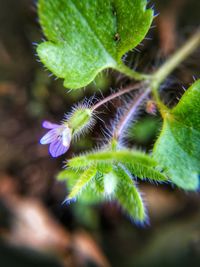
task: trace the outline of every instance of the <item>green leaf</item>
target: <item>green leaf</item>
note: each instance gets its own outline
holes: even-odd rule
[[[81,175],[81,172],[77,171],[79,170],[70,169],[72,168],[68,168],[64,170],[60,171],[56,178],[59,181],[65,181],[66,183],[67,188],[70,192]]]
[[[79,175],[80,177],[80,172],[79,172],[76,170],[68,168],[69,169],[65,169],[61,171],[60,171],[56,177],[58,181],[65,181],[69,179],[75,180],[78,179]]]
[[[87,183],[86,187],[84,187],[84,190],[80,191],[78,197],[79,202],[83,203],[84,204],[96,204],[102,202],[104,198],[103,191],[104,193],[104,185],[103,174],[97,171],[96,175],[93,177],[91,182]]]
[[[82,173],[72,189],[68,197],[68,199],[74,199],[72,198],[77,197],[77,195],[81,193],[81,192],[91,180],[96,174],[97,172],[96,166],[93,166],[89,168]]]
[[[154,149],[154,157],[165,171],[174,184],[182,188],[188,190],[196,190],[199,185],[200,163],[200,80],[198,80],[187,90],[176,107],[171,110],[164,111],[164,122],[162,131],[159,138],[156,143]]]
[[[73,89],[83,87],[90,83],[101,70],[108,68],[113,68],[125,72],[126,67],[122,62],[121,57],[127,52],[132,49],[141,42],[149,29],[153,18],[153,11],[150,9],[146,10],[147,0],[94,0],[96,1],[86,0],[82,1],[78,0],[39,0],[38,9],[40,22],[44,33],[48,41],[44,42],[38,46],[37,51],[40,58],[44,65],[57,76],[64,79],[64,86]]]
[[[101,193],[102,192],[97,191],[96,188],[95,183],[89,183],[81,192],[77,195],[78,199],[79,202],[86,205],[92,205],[97,204],[103,201],[103,197]]]
[[[124,164],[127,169],[132,173],[132,175],[136,176],[141,179],[148,179],[152,180],[156,182],[164,182],[168,180],[168,179],[165,174],[162,173],[154,168],[140,164],[139,164],[133,163],[135,164]]]
[[[155,160],[151,158],[147,155],[141,152],[127,149],[128,150],[110,151],[103,151],[91,153],[86,154],[81,156],[75,157],[68,161],[68,166],[72,168],[84,168],[89,166],[93,164],[102,163],[109,163],[115,161],[123,163],[138,164],[140,164],[150,166],[156,166],[156,164]]]
[[[101,202],[103,197],[102,197],[101,193],[104,192],[104,187],[103,176],[101,173],[97,172],[92,183],[87,183],[83,190],[79,191],[78,196],[79,202],[83,203],[84,204],[95,204]],[[62,170],[56,177],[58,181],[65,181],[68,189],[71,192],[83,172],[81,171],[68,168],[69,169]]]
[[[115,196],[117,200],[125,211],[137,222],[143,222],[146,220],[146,216],[145,209],[142,199],[138,190],[134,184],[130,176],[122,167],[118,166],[115,170],[115,174],[119,177],[118,181],[117,188],[115,192]]]

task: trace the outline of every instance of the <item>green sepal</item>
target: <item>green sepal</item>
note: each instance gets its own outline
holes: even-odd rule
[[[83,106],[78,107],[74,108],[74,109],[67,120],[67,123],[72,132],[73,137],[77,135],[80,135],[94,124],[95,121],[93,117],[93,113],[91,109],[88,108]]]

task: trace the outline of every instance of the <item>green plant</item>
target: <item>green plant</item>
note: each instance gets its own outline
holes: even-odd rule
[[[144,38],[150,27],[154,17],[153,10],[147,7],[147,0],[97,0],[93,1],[87,0],[82,1],[76,0],[39,0],[38,11],[40,22],[47,41],[38,45],[37,50],[41,62],[56,76],[64,79],[64,86],[70,89],[76,89],[87,86],[103,69],[112,68],[124,74],[137,82],[132,82],[126,87],[94,104],[87,102],[74,107],[71,113],[65,117],[61,125],[44,122],[44,127],[50,130],[41,140],[41,144],[50,144],[50,153],[54,157],[64,154],[68,149],[72,140],[91,129],[98,118],[98,108],[113,99],[136,90],[137,92],[128,103],[114,123],[107,142],[103,147],[68,160],[65,169],[58,175],[58,179],[67,181],[71,190],[67,200],[78,198],[83,201],[94,202],[106,199],[118,201],[124,209],[135,221],[144,222],[147,218],[142,199],[134,180],[134,176],[140,179],[150,179],[156,182],[171,182],[185,190],[197,190],[199,185],[200,165],[200,81],[196,81],[184,94],[177,105],[172,110],[161,101],[159,89],[170,73],[200,45],[200,31],[196,32],[193,37],[156,71],[150,74],[139,73],[126,66],[123,59],[124,54],[138,45]],[[156,141],[151,155],[123,146],[122,141],[127,135],[127,131],[132,124],[132,120],[137,116],[139,110],[151,96],[164,121],[160,135]]]

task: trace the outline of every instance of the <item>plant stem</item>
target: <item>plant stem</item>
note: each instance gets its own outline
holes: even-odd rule
[[[122,90],[119,91],[110,95],[94,105],[94,106],[91,107],[92,112],[93,111],[97,109],[101,106],[110,101],[113,99],[130,92],[134,90],[139,89],[141,87],[141,83],[139,83],[132,85],[132,84],[128,86]]]
[[[160,99],[158,92],[159,87],[171,72],[183,61],[191,54],[195,51],[200,44],[200,31],[197,31],[186,43],[180,50],[173,55],[165,62],[154,74],[150,75],[143,74],[132,70],[125,65],[121,63],[118,67],[118,70],[123,73],[132,78],[139,81],[143,81],[143,82],[133,85],[131,85],[124,89],[107,97],[98,103],[94,105],[91,109],[94,111],[102,105],[110,101],[115,98],[139,88],[145,85],[145,81],[148,85],[149,82],[149,87],[150,87],[154,95],[156,101],[158,105],[162,110],[165,106]]]
[[[162,66],[152,75],[151,80],[151,85],[152,89],[154,92],[158,90],[159,87],[162,83],[173,70],[183,61],[197,49],[200,44],[200,31],[197,31],[185,44],[185,45],[181,48],[173,55],[172,55],[170,59],[166,61],[163,66]]]
[[[151,92],[153,93],[156,101],[160,109],[161,113],[168,109],[162,102],[160,99],[158,91],[159,87],[171,72],[183,61],[195,51],[200,44],[200,31],[197,31],[183,46],[180,50],[173,55],[152,75],[147,75],[136,72],[130,69],[126,66],[122,64],[118,67],[118,70],[130,77],[136,80],[142,81],[143,82],[133,85],[129,86],[125,89],[111,95],[101,101],[92,107],[92,111],[96,109],[107,102],[113,99],[131,91],[143,87],[142,93],[131,102],[130,106],[127,111],[122,117],[114,132],[113,136],[116,141],[122,136],[124,132],[127,128],[130,121],[136,112],[139,107]]]
[[[136,113],[139,107],[148,96],[150,94],[151,90],[150,88],[145,88],[131,103],[128,109],[122,117],[114,132],[113,136],[115,140],[118,140],[123,134],[127,128],[129,124],[130,121]]]
[[[117,67],[118,71],[122,72],[123,73],[129,77],[138,81],[140,81],[149,80],[151,76],[152,75],[149,75],[137,72],[131,69],[122,63],[123,64],[118,65]]]

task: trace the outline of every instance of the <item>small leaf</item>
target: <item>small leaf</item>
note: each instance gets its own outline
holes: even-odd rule
[[[164,114],[164,122],[162,131],[159,138],[156,143],[154,149],[154,157],[165,171],[174,184],[182,188],[188,190],[196,190],[199,186],[200,162],[200,80],[198,80],[187,90],[176,107],[171,110],[166,111]]]
[[[66,183],[67,188],[70,192],[74,186],[76,182],[79,178],[81,176],[81,172],[77,171],[79,170],[76,170],[69,168],[64,170],[63,170],[60,172],[59,173],[56,178],[57,178],[58,181],[65,181]]]
[[[78,195],[91,180],[96,174],[97,172],[96,166],[93,166],[89,168],[82,173],[72,189],[68,197],[68,199],[72,199]]]
[[[101,193],[100,192],[96,190],[95,184],[91,183],[88,183],[85,188],[77,195],[78,199],[79,202],[86,205],[92,205],[97,204],[103,201],[103,197]]]
[[[124,164],[127,169],[132,173],[132,175],[136,176],[141,179],[148,179],[152,180],[156,182],[165,182],[169,179],[165,176],[165,174],[160,172],[160,171],[155,169],[155,168],[150,167],[140,164]]]
[[[99,192],[97,193],[102,195],[103,192],[104,194],[104,178],[103,173],[98,171],[96,176],[95,177],[95,192]]]
[[[73,179],[73,180],[78,178],[80,176],[80,172],[76,171],[73,169],[67,168],[69,169],[65,169],[59,172],[56,178],[57,178],[58,181],[65,181],[69,179]]]
[[[146,218],[146,215],[144,205],[142,199],[138,190],[134,184],[130,176],[122,167],[118,166],[115,170],[115,173],[118,177],[118,182],[116,192],[115,191],[115,196],[117,200],[125,211],[137,222],[144,222]]]
[[[78,0],[39,0],[38,9],[39,17],[42,28],[45,35],[48,40],[38,46],[37,51],[40,58],[47,68],[57,76],[64,79],[64,86],[73,89],[83,87],[90,83],[100,71],[106,68],[113,68],[123,71],[124,67],[121,58],[124,54],[138,45],[143,39],[150,27],[153,17],[153,11],[150,9],[146,10],[147,0],[94,0],[96,1],[86,0],[82,1]]]
[[[106,163],[114,161],[125,163],[135,164],[136,163],[149,166],[155,166],[156,164],[155,160],[151,158],[147,155],[141,152],[127,149],[128,150],[110,151],[103,151],[91,153],[86,154],[86,155],[75,157],[68,161],[68,166],[74,168],[84,168],[93,164],[100,163]]]
[[[85,189],[80,191],[78,196],[79,200],[79,202],[86,204],[94,204],[98,203],[103,200],[102,199],[104,195],[100,194],[104,192],[104,188],[103,175],[100,173],[98,171],[94,178],[94,182],[93,183],[89,183],[83,188]],[[56,177],[58,181],[66,181],[66,185],[68,190],[71,191],[77,182],[80,177],[82,173],[82,171],[75,170],[70,168],[63,170]]]

